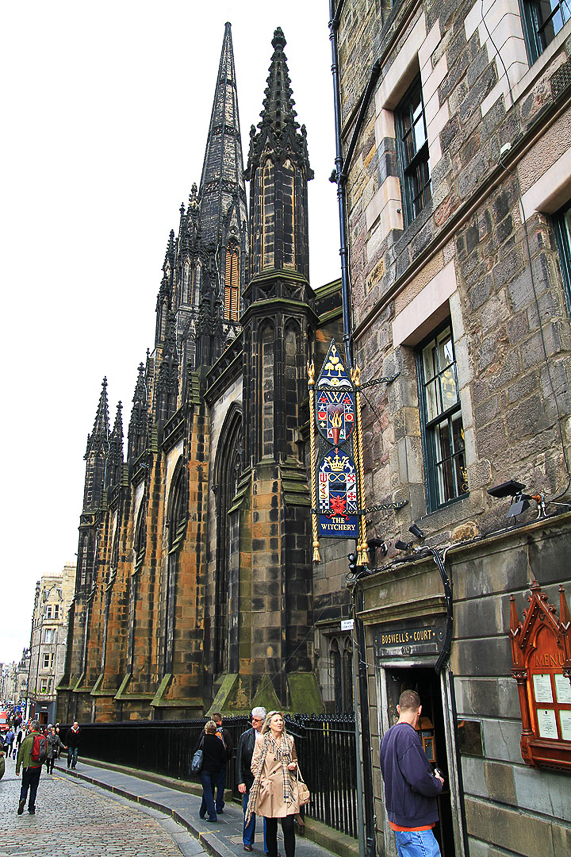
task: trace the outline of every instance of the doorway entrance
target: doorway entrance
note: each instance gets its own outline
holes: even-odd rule
[[[438,799],[439,822],[434,829],[434,834],[440,845],[442,857],[455,857],[454,838],[454,827],[452,815],[450,785],[451,779],[447,749],[440,677],[433,668],[419,667],[400,668],[385,666],[386,694],[389,724],[393,725],[398,718],[396,708],[401,693],[406,690],[415,690],[420,696],[422,707],[419,736],[433,768],[438,766],[445,781],[444,789]]]

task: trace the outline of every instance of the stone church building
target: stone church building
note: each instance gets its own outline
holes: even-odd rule
[[[250,133],[246,167],[243,162],[231,29],[226,25],[201,179],[180,211],[179,231],[170,233],[157,301],[155,345],[140,367],[124,447],[121,404],[111,429],[105,380],[86,452],[85,486],[80,524],[75,597],[71,608],[67,671],[58,688],[58,720],[173,719],[200,716],[211,707],[228,712],[247,712],[255,702],[304,711],[322,711],[313,640],[315,596],[311,558],[310,497],[307,468],[308,420],[307,362],[324,360],[329,340],[339,331],[341,311],[338,282],[314,290],[309,283],[308,210],[307,183],[312,179],[304,128],[297,123],[281,29],[276,30],[260,121]]]

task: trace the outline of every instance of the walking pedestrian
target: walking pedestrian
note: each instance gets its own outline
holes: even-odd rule
[[[249,823],[252,813],[266,818],[266,841],[270,857],[278,857],[277,846],[277,824],[279,818],[282,827],[286,857],[295,857],[295,834],[294,819],[300,810],[298,795],[297,772],[297,757],[294,738],[286,733],[282,711],[272,711],[267,714],[262,730],[263,740],[256,743],[253,754],[251,769],[254,776],[254,781],[251,787],[245,822]]]
[[[252,710],[250,718],[251,722],[251,728],[242,733],[238,741],[236,760],[236,778],[239,792],[242,796],[244,817],[243,830],[243,849],[248,852],[252,851],[255,836],[256,814],[252,813],[247,825],[245,819],[250,792],[254,779],[251,769],[252,756],[257,743],[263,740],[262,735],[262,729],[267,712],[264,707],[257,707]],[[264,850],[267,854],[266,835],[266,824],[264,818]]]
[[[18,727],[15,744],[17,745],[14,748],[13,754],[13,758],[16,759],[17,754],[19,751],[23,737],[23,729],[20,727]]]
[[[216,786],[216,797],[215,801],[217,813],[222,813],[225,805],[224,799],[224,795],[226,784],[226,777],[227,761],[231,759],[233,746],[232,738],[228,730],[223,727],[223,719],[221,713],[214,713],[211,719],[216,723],[216,734],[224,745],[226,752],[225,762],[220,769],[217,779]]]
[[[31,759],[34,740],[37,736],[41,737],[39,726],[37,721],[30,721],[28,734],[21,743],[16,762],[16,775],[18,776],[22,767],[22,784],[19,803],[17,812],[20,816],[23,812],[27,797],[29,791],[28,810],[31,815],[35,813],[36,796],[40,778],[42,761]]]
[[[12,758],[13,750],[13,746],[15,738],[15,734],[11,726],[4,737],[4,748],[7,757]]]
[[[55,732],[57,736],[61,739],[62,737],[60,733],[60,726],[59,722],[56,722],[55,727]],[[61,754],[61,750],[59,746],[58,749],[56,758],[59,759]],[[63,743],[62,746],[63,748]]]
[[[67,764],[67,768],[75,769],[78,758],[78,750],[81,739],[81,735],[78,722],[74,720],[72,727],[67,731],[65,739],[65,744],[67,747],[68,755]]]
[[[432,829],[439,818],[436,796],[441,793],[444,780],[439,774],[433,772],[416,730],[422,709],[418,692],[406,689],[400,696],[397,708],[400,720],[383,735],[380,751],[380,764],[385,786],[385,800],[390,826],[395,834],[399,857],[417,857],[422,854],[428,857],[438,857],[441,853]]]
[[[47,751],[46,772],[53,775],[53,769],[56,758],[59,758],[59,753],[61,749],[66,749],[56,732],[55,727],[49,724],[47,735]]]
[[[202,800],[199,812],[200,819],[204,819],[208,812],[207,822],[217,822],[217,814],[214,799],[215,788],[220,769],[226,762],[226,752],[223,742],[216,736],[216,723],[211,719],[206,725],[193,751],[194,754],[201,747],[203,751],[203,761],[202,768],[199,774],[203,791]]]

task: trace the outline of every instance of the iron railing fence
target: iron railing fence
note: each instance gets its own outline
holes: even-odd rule
[[[311,803],[304,810],[308,816],[357,839],[357,805],[356,794],[357,780],[355,746],[355,723],[352,715],[286,715],[286,729],[294,736],[301,771],[312,795]],[[202,718],[182,721],[139,721],[81,724],[80,756],[188,781],[197,780],[189,772],[190,761],[206,720]],[[235,799],[240,799],[235,780],[235,754],[239,735],[251,725],[247,717],[224,717],[223,724],[232,737],[233,749],[232,759],[228,762],[227,788],[232,788]],[[62,726],[60,732],[63,741],[68,727]]]

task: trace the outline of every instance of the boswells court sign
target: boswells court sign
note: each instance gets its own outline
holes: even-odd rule
[[[314,561],[319,561],[319,538],[356,538],[358,543],[358,551],[366,551],[364,522],[361,510],[361,499],[363,495],[363,477],[359,395],[360,371],[356,370],[349,375],[339,354],[333,339],[316,382],[313,365],[308,366],[310,406],[313,417],[311,421],[312,495]]]

